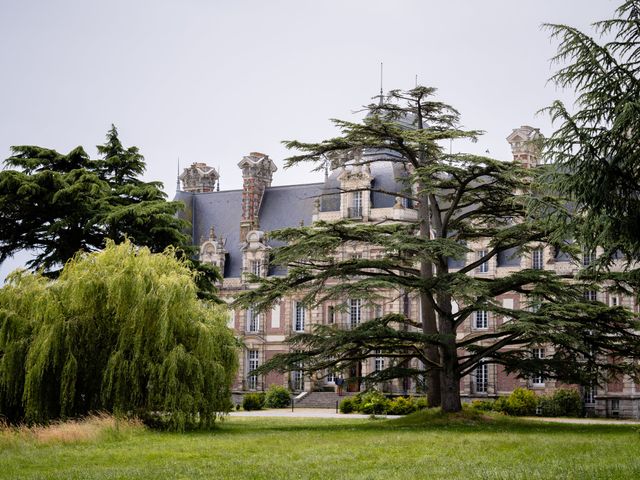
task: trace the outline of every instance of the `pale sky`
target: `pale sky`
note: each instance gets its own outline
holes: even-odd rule
[[[530,124],[549,136],[553,129],[546,117],[535,112],[557,98],[571,98],[546,82],[554,69],[548,63],[557,46],[540,27],[543,22],[570,24],[586,31],[593,21],[611,17],[621,1],[599,0],[384,0],[228,0],[0,0],[0,158],[9,157],[11,145],[37,145],[65,152],[81,144],[92,157],[113,122],[125,146],[138,145],[147,162],[146,180],[162,180],[170,199],[175,191],[177,167],[200,161],[221,169],[221,189],[241,188],[241,176],[236,164],[251,150],[269,154],[280,169],[273,178],[276,185],[320,181],[323,174],[309,173],[310,167],[282,171],[282,161],[288,154],[279,142],[286,139],[317,141],[337,134],[328,119],[358,120],[362,114],[355,112],[380,90],[380,62],[384,63],[384,90],[413,88],[417,74],[419,83],[438,88],[438,98],[459,109],[465,127],[487,131],[476,145],[453,145],[454,150],[486,152],[499,159],[511,159],[506,137],[516,127]],[[20,261],[13,261],[0,265],[0,279]]]

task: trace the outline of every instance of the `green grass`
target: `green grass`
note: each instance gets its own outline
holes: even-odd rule
[[[402,479],[422,478],[471,479],[640,479],[640,430],[633,426],[549,424],[466,413],[453,418],[430,412],[424,412],[396,420],[249,418],[230,418],[213,431],[179,434],[148,431],[138,426],[106,427],[101,434],[80,435],[77,440],[57,440],[53,434],[40,441],[30,432],[0,431],[0,478],[21,479],[197,479],[211,478],[230,479]]]

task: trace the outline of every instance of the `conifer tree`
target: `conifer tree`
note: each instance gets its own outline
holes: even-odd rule
[[[617,250],[623,251],[631,260],[640,258],[640,118],[640,0],[626,0],[619,7],[614,18],[593,23],[594,37],[571,26],[559,24],[546,24],[553,38],[559,41],[558,51],[552,61],[560,67],[550,79],[558,86],[576,91],[576,101],[571,107],[558,100],[546,109],[557,128],[546,144],[546,155],[557,167],[544,182],[553,185],[554,190],[569,197],[574,203],[576,215],[572,218],[570,234],[592,249],[599,245],[604,247],[603,263],[608,263]]]
[[[148,246],[153,252],[160,252],[169,246],[179,247],[186,252],[190,251],[189,238],[185,233],[187,224],[175,215],[183,205],[179,202],[167,202],[160,182],[144,182],[138,178],[145,170],[144,159],[136,147],[125,148],[120,142],[116,128],[112,126],[107,135],[107,143],[97,147],[101,159],[91,160],[81,146],[64,155],[51,149],[34,146],[12,146],[13,155],[4,162],[10,169],[0,171],[0,263],[19,250],[32,250],[36,256],[28,263],[30,268],[41,269],[54,274],[79,250],[91,252],[103,248],[107,238],[120,242],[126,237],[138,245]]]
[[[301,363],[308,372],[339,371],[356,362],[379,356],[389,359],[384,369],[366,376],[365,381],[376,382],[397,378],[426,376],[430,403],[450,412],[461,410],[460,380],[484,363],[500,365],[519,376],[538,375],[584,385],[621,373],[635,373],[640,347],[629,312],[584,299],[585,284],[566,281],[549,271],[530,268],[518,269],[500,277],[475,275],[475,270],[500,255],[525,255],[532,246],[547,245],[557,228],[553,218],[539,218],[527,212],[527,204],[535,202],[562,208],[562,204],[531,189],[543,169],[524,170],[517,164],[469,154],[447,154],[442,145],[453,139],[477,137],[481,132],[460,129],[458,111],[434,98],[434,88],[418,87],[408,91],[392,91],[378,104],[368,106],[369,113],[362,123],[334,120],[342,135],[318,143],[284,142],[288,147],[302,152],[286,160],[289,166],[311,161],[320,170],[328,159],[347,167],[389,160],[404,168],[405,189],[400,194],[416,205],[416,221],[364,223],[350,221],[318,222],[309,227],[287,228],[270,234],[287,244],[275,250],[272,262],[289,267],[285,278],[254,279],[259,287],[241,294],[236,304],[244,308],[264,309],[287,294],[302,295],[307,306],[356,298],[372,306],[383,300],[385,292],[407,293],[419,299],[421,315],[387,314],[346,329],[338,325],[318,325],[310,332],[290,336],[291,353],[276,356],[257,369],[260,374],[273,370],[299,370]],[[501,327],[491,331],[459,335],[461,328],[476,311],[486,311],[505,320]],[[345,244],[366,245],[383,252],[374,258],[338,259],[335,253]],[[527,299],[522,309],[505,309],[495,298],[511,291]],[[532,349],[540,345],[549,345],[554,353],[544,358],[533,358]],[[487,242],[480,256],[471,258],[472,245]],[[614,365],[610,360],[612,355],[629,358]],[[460,268],[452,268],[451,260],[467,260]]]

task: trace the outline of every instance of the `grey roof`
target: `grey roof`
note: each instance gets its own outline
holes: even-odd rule
[[[401,178],[408,175],[400,163],[387,161],[377,161],[377,162],[369,164],[373,178],[372,184],[371,201],[372,208],[384,208],[393,207],[397,194],[405,191],[407,187]],[[341,173],[341,169],[337,169],[332,171],[325,182],[322,194],[321,203],[321,211],[325,212],[330,211],[340,211],[340,193],[338,177]],[[387,153],[385,158],[391,157]]]
[[[218,192],[196,193],[178,192],[175,199],[185,202],[186,207],[182,217],[192,222],[192,236],[194,244],[200,244],[201,240],[208,237],[211,226],[215,228],[216,236],[226,239],[225,248],[228,252],[225,268],[224,277],[240,277],[242,266],[242,253],[239,238],[242,209],[242,189]],[[266,232],[286,227],[298,226],[302,220],[306,226],[311,224],[314,200],[320,194],[323,184],[308,184],[266,188],[259,215],[260,229]],[[276,242],[270,240],[269,245],[276,246]]]

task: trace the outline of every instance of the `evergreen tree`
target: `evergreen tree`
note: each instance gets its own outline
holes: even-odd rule
[[[230,390],[237,368],[237,345],[230,330],[226,326],[226,309],[198,301],[194,275],[184,260],[177,259],[171,250],[155,255],[147,248],[138,248],[128,241],[116,246],[111,240],[103,251],[91,254],[80,253],[68,262],[56,280],[24,272],[15,272],[0,293],[0,415],[12,422],[40,423],[104,410],[123,415],[136,415],[176,430],[211,426],[219,414],[231,409]]]
[[[34,146],[12,146],[13,155],[4,162],[11,169],[0,172],[0,263],[19,250],[32,250],[37,255],[28,263],[31,268],[41,268],[55,274],[78,250],[95,251],[104,247],[107,238],[120,242],[127,237],[137,244],[147,246],[154,252],[160,252],[169,246],[176,246],[187,252],[190,248],[185,223],[175,215],[183,204],[176,202],[167,202],[160,182],[144,182],[138,178],[145,170],[144,160],[136,147],[124,148],[120,141],[113,125],[107,135],[107,143],[98,147],[100,160],[91,160],[81,146],[64,155],[50,149]]]
[[[551,80],[561,87],[575,90],[577,98],[572,109],[559,100],[546,109],[558,127],[546,144],[546,155],[557,167],[545,181],[552,184],[555,190],[570,197],[575,203],[576,215],[572,218],[570,234],[591,248],[600,245],[605,247],[607,253],[601,257],[604,264],[611,260],[611,254],[621,249],[631,259],[640,259],[640,109],[640,0],[626,0],[618,9],[615,18],[594,23],[595,38],[570,26],[558,24],[546,24],[554,39],[559,39],[558,53],[553,60],[560,67]]]
[[[264,309],[279,298],[294,293],[302,294],[308,306],[354,298],[372,306],[381,301],[385,291],[418,296],[421,315],[387,314],[346,330],[337,325],[317,325],[312,332],[290,336],[291,353],[276,356],[257,369],[260,374],[273,370],[299,370],[301,363],[307,371],[342,370],[357,362],[381,355],[389,360],[383,370],[370,374],[365,380],[375,382],[396,378],[426,376],[430,403],[450,412],[460,410],[460,380],[486,362],[500,365],[521,376],[539,375],[579,384],[589,384],[623,372],[634,373],[640,349],[639,337],[632,331],[636,325],[626,310],[584,300],[585,284],[567,281],[546,270],[518,269],[502,277],[476,276],[474,271],[500,255],[521,255],[551,239],[556,230],[555,218],[538,218],[526,212],[531,201],[562,208],[559,203],[532,190],[534,182],[544,169],[525,170],[516,164],[468,154],[447,154],[442,144],[456,138],[474,138],[482,132],[461,130],[457,110],[433,99],[433,88],[417,87],[409,91],[392,91],[378,104],[368,106],[370,112],[361,124],[334,120],[342,135],[319,143],[284,142],[301,153],[288,159],[287,166],[313,161],[320,170],[329,158],[335,166],[366,168],[369,163],[388,160],[405,168],[403,196],[416,205],[416,221],[363,223],[349,221],[317,222],[309,227],[289,228],[270,234],[287,244],[274,250],[273,263],[289,267],[285,278],[254,279],[260,286],[239,296],[238,307]],[[503,326],[490,331],[459,335],[461,327],[479,310],[504,318]],[[369,246],[382,253],[373,258],[338,259],[335,253],[346,244]],[[495,298],[512,291],[529,299],[520,310],[505,309]],[[450,267],[451,259],[460,260],[484,241],[482,253],[459,268]],[[532,349],[540,345],[552,346],[553,354],[543,358],[533,358]],[[631,358],[613,365],[610,356]]]

